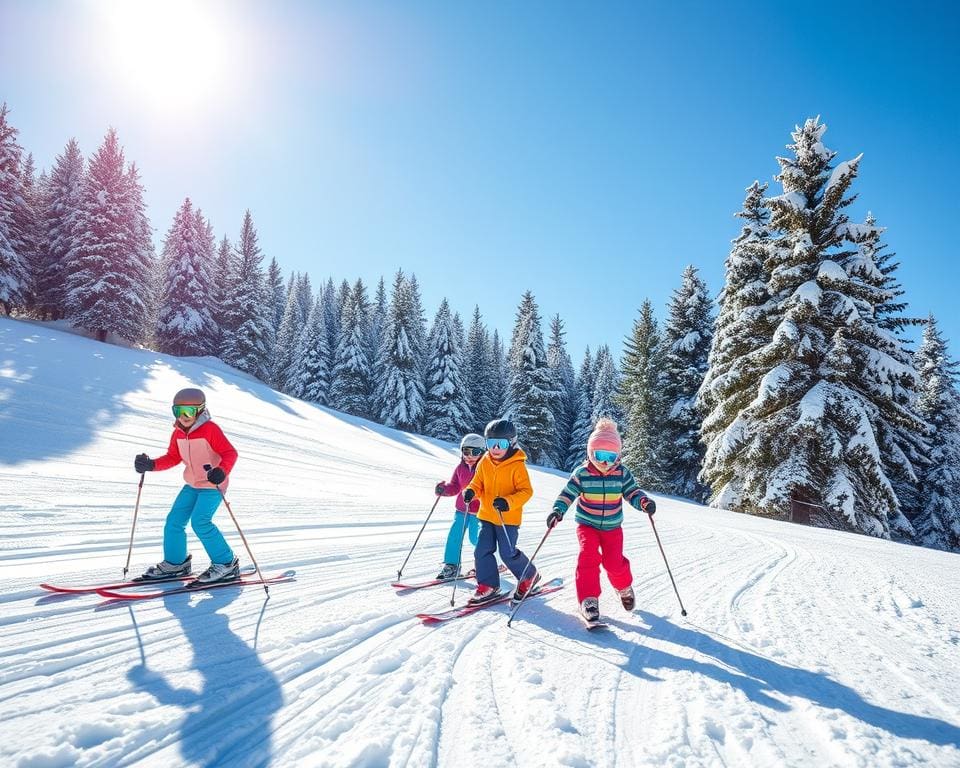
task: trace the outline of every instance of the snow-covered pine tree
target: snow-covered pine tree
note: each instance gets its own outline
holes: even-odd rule
[[[499,415],[499,403],[495,403],[494,396],[495,389],[494,374],[489,367],[492,355],[490,335],[483,322],[479,307],[475,306],[471,323],[465,342],[462,373],[468,406],[473,417],[471,430],[482,434],[484,426]]]
[[[922,384],[917,408],[920,414],[933,427],[929,439],[929,463],[921,473],[918,512],[913,521],[918,542],[926,546],[947,550],[960,550],[960,394],[957,390],[957,362],[949,357],[946,343],[934,317],[930,316],[923,334],[923,341],[916,355],[916,365]]]
[[[600,345],[594,360],[593,398],[591,404],[591,421],[593,425],[602,417],[609,417],[619,425],[623,423],[625,414],[620,399],[621,376],[608,345]]]
[[[910,342],[904,335],[904,330],[924,322],[905,315],[907,304],[899,298],[904,293],[894,273],[898,265],[889,261],[895,254],[884,254],[886,245],[881,242],[882,229],[871,213],[862,226],[850,225],[847,235],[856,245],[856,251],[847,250],[837,260],[861,287],[855,297],[869,307],[861,312],[860,324],[868,327],[860,332],[868,336],[868,342],[861,354],[872,360],[875,348],[894,359],[897,365],[913,369],[915,364]],[[867,386],[868,396],[880,410],[874,424],[884,469],[897,496],[900,509],[909,520],[919,507],[919,476],[929,461],[928,446],[924,437],[926,426],[916,408],[920,384],[918,375],[889,376],[882,373],[883,380]]]
[[[758,355],[773,338],[775,307],[770,297],[766,264],[771,252],[773,240],[770,228],[770,212],[764,196],[768,186],[755,181],[747,190],[742,210],[735,215],[744,221],[740,235],[735,239],[725,263],[725,282],[718,298],[719,311],[716,318],[706,374],[698,395],[698,407],[702,414],[701,439],[706,448],[700,480],[711,488],[713,503],[721,508],[740,509],[743,480],[746,476],[745,458],[737,449],[736,431],[740,414],[754,398],[765,371],[760,367]]]
[[[321,297],[325,314],[325,323],[328,335],[327,342],[331,356],[336,349],[340,326],[340,317],[342,313],[342,302],[331,276],[323,288]]]
[[[186,198],[176,213],[165,238],[161,256],[164,273],[156,333],[156,341],[161,352],[180,356],[212,354],[215,350],[219,332],[213,317],[214,298],[213,291],[214,270],[212,233],[199,210],[193,209],[190,199]]]
[[[326,316],[322,296],[318,296],[309,315],[304,335],[302,355],[297,368],[296,388],[302,399],[322,405],[327,405],[330,386],[330,369],[329,365],[331,357],[327,341]]]
[[[701,415],[696,406],[697,394],[704,380],[713,331],[712,302],[705,284],[693,266],[687,266],[682,275],[680,287],[674,292],[668,307],[668,316],[664,327],[662,393],[665,410],[665,421],[659,438],[662,450],[666,492],[699,501],[707,500],[708,489],[697,480],[703,463],[703,450],[700,441]]]
[[[79,213],[84,169],[84,160],[77,143],[74,139],[70,139],[61,155],[57,157],[47,181],[42,214],[43,246],[41,251],[40,270],[36,279],[36,307],[38,315],[45,319],[63,319],[66,309],[67,257],[73,246],[73,238]]]
[[[564,469],[571,471],[585,460],[587,441],[594,425],[592,416],[593,410],[592,406],[594,386],[594,364],[589,345],[585,350],[584,357],[576,381],[576,406],[570,440],[569,449],[565,459]]]
[[[384,341],[385,341],[389,310],[389,303],[384,278],[380,277],[370,310],[368,328],[367,351],[368,358],[371,362],[371,377],[373,382],[382,382],[385,360]],[[379,405],[374,402],[375,398],[375,393],[372,397],[371,408],[373,414],[379,414]]]
[[[272,322],[275,338],[279,333],[287,303],[288,291],[283,279],[282,271],[275,257],[272,257],[268,266],[266,274],[266,280],[267,292],[270,297],[270,301],[273,312]]]
[[[299,344],[301,329],[301,300],[295,283],[293,288],[287,293],[287,299],[277,334],[272,361],[271,378],[271,385],[274,389],[297,396],[294,391],[299,384],[298,369],[300,360],[299,355]]]
[[[235,275],[224,303],[224,317],[225,329],[221,357],[227,363],[265,382],[269,381],[270,373],[269,360],[275,340],[272,331],[273,317],[272,295],[268,292],[261,264],[263,256],[258,244],[258,238],[251,214],[248,209],[244,216],[239,242],[234,253]]]
[[[227,312],[228,298],[232,293],[238,267],[235,260],[234,251],[228,238],[224,236],[219,243],[212,273],[212,293],[213,301],[212,314],[218,333],[215,349],[222,350],[225,340],[233,335],[236,329],[228,326]]]
[[[415,336],[414,343],[420,353],[419,364],[419,370],[425,386],[426,382],[425,373],[429,359],[429,354],[427,340],[427,318],[423,306],[418,278],[412,273],[408,281],[409,301],[411,316],[411,323],[410,327]]]
[[[456,332],[448,303],[445,297],[441,303],[428,338],[428,345],[431,351],[426,373],[426,382],[424,430],[427,435],[440,439],[454,442],[459,441],[463,434],[470,430],[473,419],[468,406],[465,387],[461,373],[462,357],[456,336]]]
[[[557,467],[557,460],[553,453],[556,425],[551,407],[556,397],[556,390],[547,361],[538,307],[531,291],[526,291],[522,297],[519,305],[508,358],[508,417],[515,423],[520,441],[532,463],[550,467]]]
[[[17,143],[17,130],[8,122],[8,107],[4,102],[0,107],[0,306],[8,316],[14,309],[20,309],[25,303],[29,280],[28,267],[21,254],[22,245],[20,232],[17,227],[17,208],[22,202],[20,168],[22,160],[22,149]]]
[[[420,367],[423,352],[417,345],[421,337],[409,280],[398,270],[393,283],[385,346],[385,362],[384,377],[379,387],[377,400],[380,407],[380,421],[387,426],[409,431],[417,431],[423,422],[424,412],[424,380]]]
[[[16,223],[15,228],[20,234],[20,258],[26,269],[27,277],[24,293],[24,308],[36,315],[37,281],[42,268],[41,255],[43,244],[41,225],[41,212],[43,205],[43,191],[37,180],[32,153],[28,153],[20,167],[20,200],[14,211]]]
[[[768,260],[769,288],[776,310],[772,340],[756,354],[757,364],[764,373],[754,398],[729,428],[725,451],[740,451],[745,459],[740,508],[757,514],[786,517],[791,506],[805,505],[815,523],[884,537],[913,535],[885,469],[877,434],[877,420],[895,415],[907,419],[910,415],[884,394],[916,376],[910,363],[900,361],[893,336],[882,334],[873,311],[885,295],[863,279],[863,271],[852,267],[858,257],[844,246],[863,235],[862,225],[851,225],[842,210],[854,200],[846,195],[859,167],[859,157],[832,167],[835,154],[821,143],[825,127],[816,117],[794,131],[793,157],[779,158],[783,194],[767,200],[772,212],[771,228],[780,234]]]
[[[645,298],[629,337],[624,342],[623,373],[616,399],[623,411],[623,463],[630,468],[642,488],[664,490],[668,487],[668,474],[665,462],[665,433],[667,406],[664,395],[665,383],[665,358],[662,340],[651,302]],[[598,411],[595,404],[594,422],[604,414]],[[598,377],[597,388],[599,393],[603,388],[603,381]],[[598,357],[607,348],[601,347]]]
[[[570,356],[566,349],[565,334],[563,322],[558,314],[551,318],[550,329],[550,339],[547,346],[547,361],[555,388],[555,396],[552,406],[555,425],[555,438],[552,453],[559,468],[570,472],[574,467],[569,465],[568,460],[573,449],[572,441],[579,402],[579,392],[576,385],[576,377]]]
[[[495,328],[489,348],[489,356],[487,367],[490,373],[491,391],[491,401],[494,405],[494,415],[492,419],[499,418],[508,411],[508,398],[509,374],[507,358],[503,343],[497,330]]]
[[[138,175],[133,165],[127,172],[122,149],[114,130],[110,128],[103,143],[89,162],[81,190],[81,204],[70,254],[67,290],[68,317],[74,325],[93,332],[102,342],[111,331],[130,341],[140,341],[145,331],[154,289],[152,246]]]
[[[356,416],[367,417],[371,415],[371,398],[374,386],[371,376],[371,366],[367,354],[369,302],[365,285],[358,279],[345,303],[341,318],[338,345],[334,355],[329,400],[332,407]]]

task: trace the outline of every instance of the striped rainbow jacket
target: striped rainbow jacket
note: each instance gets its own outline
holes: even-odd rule
[[[574,471],[553,505],[554,510],[564,514],[572,503],[577,500],[575,522],[602,530],[620,527],[623,519],[622,503],[624,499],[634,507],[640,510],[640,501],[646,494],[638,485],[629,469],[618,463],[605,476],[588,459]]]

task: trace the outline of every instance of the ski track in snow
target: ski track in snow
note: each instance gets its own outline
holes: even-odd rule
[[[452,585],[397,594],[391,587],[433,501],[432,486],[451,471],[457,456],[451,446],[299,403],[246,379],[149,352],[116,348],[9,320],[0,320],[0,425],[18,441],[0,444],[0,560],[6,577],[0,595],[0,765],[21,768],[72,766],[598,766],[960,766],[960,695],[955,681],[960,662],[960,560],[954,555],[726,513],[659,496],[655,521],[689,617],[683,618],[646,516],[628,509],[624,533],[639,607],[628,615],[604,578],[601,610],[609,628],[586,632],[576,615],[574,577],[577,544],[572,516],[552,533],[537,559],[545,578],[564,577],[565,589],[524,603],[509,630],[505,605],[432,627],[412,617],[449,606]],[[126,557],[136,486],[131,457],[137,452],[161,453],[170,434],[169,396],[189,382],[206,388],[212,412],[241,453],[228,495],[265,574],[295,568],[295,582],[273,585],[267,602],[262,587],[229,588],[127,604],[87,595],[52,595],[37,589],[40,581],[81,584],[119,580]],[[160,557],[163,520],[181,481],[178,470],[146,475],[131,566],[133,574]],[[402,575],[410,580],[432,576],[439,563],[454,500],[443,499]],[[519,546],[532,554],[563,476],[533,470],[534,498],[526,510]],[[250,561],[224,511],[216,519],[246,566]],[[205,567],[202,549],[188,531],[197,567]],[[457,603],[469,596],[470,584],[457,585]]]

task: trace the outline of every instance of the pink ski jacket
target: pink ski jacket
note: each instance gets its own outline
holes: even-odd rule
[[[182,462],[185,466],[183,477],[186,484],[199,489],[210,489],[216,487],[206,479],[205,464],[222,468],[228,477],[219,487],[225,492],[229,483],[229,474],[238,458],[238,453],[221,430],[205,411],[187,433],[177,424],[174,430],[166,453],[156,459],[154,469],[158,471],[169,469]]]
[[[455,506],[456,510],[460,512],[466,512],[466,505],[463,499],[463,491],[473,478],[475,471],[476,463],[472,469],[465,462],[461,460],[455,469],[451,480],[447,483],[443,483],[443,496],[448,496],[457,495]],[[470,506],[469,514],[476,515],[479,509],[479,499],[474,499]]]

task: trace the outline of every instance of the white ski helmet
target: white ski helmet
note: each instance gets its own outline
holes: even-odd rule
[[[482,451],[486,449],[485,439],[480,435],[476,433],[467,433],[462,439],[460,445],[461,452],[466,447],[478,448]]]

